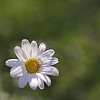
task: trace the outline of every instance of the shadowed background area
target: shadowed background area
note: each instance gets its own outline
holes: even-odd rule
[[[0,0],[0,100],[100,100],[100,0]],[[50,77],[52,81],[52,85],[50,87],[46,86],[44,90],[37,89],[36,91],[31,90],[28,85],[25,88],[21,89],[18,86],[18,79],[14,78],[11,78],[9,72],[11,69],[4,65],[6,60],[12,58],[16,58],[13,50],[15,46],[20,45],[22,39],[27,39],[31,42],[32,40],[36,40],[39,45],[42,41],[47,45],[47,49],[53,48],[56,51],[55,56],[59,59],[59,63],[55,67],[59,68],[60,73],[59,77],[55,77],[51,76]]]

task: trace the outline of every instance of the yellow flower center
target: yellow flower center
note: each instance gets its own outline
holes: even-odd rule
[[[34,58],[31,58],[25,62],[25,65],[27,72],[33,74],[31,73],[36,73],[40,67],[39,61],[38,60]]]

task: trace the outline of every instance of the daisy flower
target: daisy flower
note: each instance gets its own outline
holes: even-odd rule
[[[54,65],[58,63],[58,59],[55,57],[51,57],[54,55],[55,51],[51,49],[47,50],[46,49],[46,45],[43,43],[40,44],[38,48],[38,46],[36,42],[37,41],[33,41],[30,43],[27,39],[23,39],[21,45],[21,47],[17,46],[14,49],[14,51],[16,55],[19,58],[17,59],[10,59],[6,61],[6,65],[10,67],[12,67],[10,71],[11,78],[12,77],[19,77],[19,79],[18,84],[20,88],[21,88],[25,87],[27,83],[28,83],[31,89],[36,90],[38,86],[40,89],[44,89],[44,81],[49,87],[51,84],[51,79],[47,76],[50,75],[57,76],[59,75],[59,71],[54,67],[51,65]]]

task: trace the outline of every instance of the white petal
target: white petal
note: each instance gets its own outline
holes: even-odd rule
[[[31,48],[30,42],[26,39],[23,39],[21,44],[22,46],[22,48],[28,58],[30,58],[30,54]]]
[[[31,89],[36,90],[38,84],[37,80],[37,76],[35,75],[29,75],[28,79],[29,85]]]
[[[43,74],[39,73],[36,73],[37,76],[41,78],[45,83],[46,81],[46,80]]]
[[[42,42],[39,46],[38,51],[38,55],[42,54],[45,50],[46,49],[46,45],[43,43]]]
[[[36,41],[32,41],[31,44],[31,57],[36,57],[37,55],[37,45]]]
[[[51,58],[47,60],[42,63],[42,66],[44,67],[48,66],[47,67],[51,65],[54,65],[58,63],[58,59],[54,57]]]
[[[14,48],[14,51],[16,55],[19,59],[19,60],[24,61],[27,59],[27,58],[25,54],[21,48],[17,46]]]
[[[6,61],[6,65],[10,67],[16,67],[20,66],[24,64],[23,62],[17,59],[10,59]]]
[[[21,76],[19,79],[19,80],[18,84],[20,88],[22,88],[26,86],[28,78],[27,79],[27,75],[23,75],[25,76]]]
[[[41,61],[41,65],[45,62],[52,58],[53,57],[44,57],[42,58],[37,58]]]
[[[44,52],[37,58],[42,59],[47,58],[45,59],[49,58],[48,59],[52,56],[54,55],[55,51],[51,49],[48,50]]]
[[[38,79],[38,85],[40,89],[44,89],[44,83],[42,79],[40,79],[37,75]]]
[[[50,66],[51,67],[46,67],[40,68],[40,72],[43,74],[49,75],[58,76],[59,74],[59,72],[57,68]]]
[[[51,84],[51,79],[46,75],[44,75],[46,79],[46,83],[49,87]]]
[[[14,77],[19,77],[23,75],[21,66],[17,67],[15,67],[11,68],[10,73],[11,76]]]
[[[40,73],[37,73],[38,78],[39,76],[49,87],[51,85],[51,81],[47,75],[44,75]]]

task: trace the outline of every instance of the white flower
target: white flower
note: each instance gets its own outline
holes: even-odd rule
[[[13,77],[19,77],[19,81],[18,84],[20,88],[21,88],[25,87],[28,82],[30,87],[30,88],[34,90],[38,87],[41,89],[44,89],[44,82],[49,86],[51,85],[51,81],[49,77],[47,76],[50,75],[57,76],[59,75],[59,71],[54,67],[51,65],[56,65],[54,64],[58,63],[58,59],[54,57],[51,57],[54,55],[55,51],[51,49],[50,49],[46,51],[45,52],[46,47],[47,46],[43,43],[40,44],[38,48],[36,41],[32,41],[30,45],[29,41],[27,39],[23,39],[21,44],[21,48],[18,46],[15,47],[14,50],[15,53],[18,58],[19,59],[10,59],[6,61],[6,65],[10,67],[12,67],[10,71],[10,75]]]

